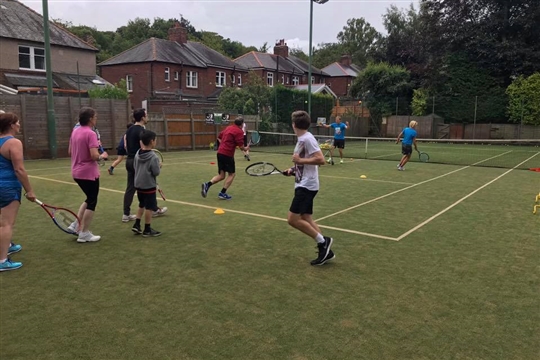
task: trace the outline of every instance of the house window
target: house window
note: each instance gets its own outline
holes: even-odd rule
[[[221,87],[225,86],[226,83],[225,78],[226,75],[225,72],[221,72],[217,71],[216,74],[216,87]]]
[[[127,75],[126,78],[126,87],[128,92],[133,92],[133,79],[131,75]]]
[[[238,74],[238,84],[236,85],[241,86],[242,84],[242,75],[240,74]]]
[[[180,72],[176,71],[174,73],[174,80],[177,81],[179,80],[179,73]]]
[[[311,84],[314,84],[315,82],[315,78],[313,75],[311,78]]]
[[[197,88],[198,86],[198,81],[197,77],[198,73],[193,71],[188,71],[186,74],[186,87],[191,88]]]
[[[281,83],[284,84],[285,82],[285,77],[283,74],[281,77]]]
[[[297,76],[293,76],[292,80],[292,84],[295,85],[299,85],[299,77]]]
[[[235,80],[235,75],[231,75],[231,83],[234,84],[235,84],[236,78]]]
[[[286,84],[289,85],[289,77],[287,77],[286,80]]]
[[[170,69],[171,68],[167,67],[165,69],[165,81],[168,82],[170,81]]]
[[[274,74],[269,72],[268,74],[267,72],[267,85],[271,87],[273,86]]]
[[[19,46],[19,69],[40,70],[45,70],[45,50],[41,48],[37,48],[28,46]]]

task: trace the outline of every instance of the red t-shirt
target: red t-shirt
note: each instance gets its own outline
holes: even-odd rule
[[[230,125],[224,130],[219,134],[218,138],[220,142],[218,150],[218,154],[220,154],[231,157],[234,157],[235,150],[237,146],[242,147],[244,143],[243,139],[244,135],[242,129],[236,125]]]

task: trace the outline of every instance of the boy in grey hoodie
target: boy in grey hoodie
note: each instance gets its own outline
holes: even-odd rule
[[[151,228],[152,213],[158,209],[156,196],[157,186],[156,178],[160,173],[161,164],[159,158],[152,150],[156,144],[156,134],[149,130],[143,130],[140,136],[141,146],[134,158],[134,166],[135,174],[134,183],[139,203],[139,207],[136,216],[135,224],[133,225],[132,230],[135,234],[142,234],[143,237],[153,237],[161,235],[162,233]],[[144,212],[145,218],[145,226],[143,231],[141,231],[141,219]]]

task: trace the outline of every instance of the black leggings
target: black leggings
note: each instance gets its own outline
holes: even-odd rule
[[[99,192],[99,178],[94,180],[74,179],[79,186],[87,197],[85,201],[87,204],[87,210],[95,211],[96,206]]]

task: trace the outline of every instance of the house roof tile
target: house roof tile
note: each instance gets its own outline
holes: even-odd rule
[[[154,62],[175,63],[204,68],[211,66],[222,68],[239,68],[233,61],[225,56],[201,43],[189,41],[185,44],[163,39],[151,38],[101,63],[97,66],[105,66],[129,63]],[[248,69],[241,67],[242,71]]]
[[[285,73],[304,74],[305,71],[300,67],[296,65],[292,62],[283,57],[277,55],[252,51],[239,57],[234,60],[234,62],[243,66],[249,69],[262,69],[275,71],[278,66],[278,60],[279,62],[279,71]]]
[[[352,64],[349,66],[341,64],[337,62],[335,62],[322,69],[323,71],[327,73],[332,77],[346,76],[355,77],[363,70],[359,66]]]
[[[14,0],[0,0],[0,37],[29,41],[44,44],[43,21],[43,17],[38,13],[19,2]],[[50,41],[52,45],[56,45],[95,51],[99,50],[80,39],[70,32],[58,26],[50,21]]]

